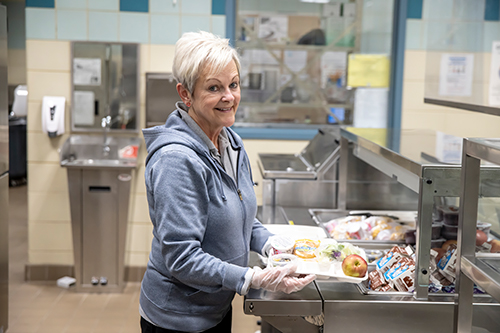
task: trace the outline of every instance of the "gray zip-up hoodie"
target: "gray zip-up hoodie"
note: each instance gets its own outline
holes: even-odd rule
[[[142,281],[140,304],[142,311],[156,325],[167,329],[190,332],[203,331],[217,325],[228,311],[235,292],[241,293],[245,278],[250,250],[260,253],[271,233],[255,218],[257,207],[249,161],[240,137],[231,129],[226,128],[233,149],[239,150],[237,165],[237,184],[211,156],[206,144],[187,126],[176,109],[169,117],[165,125],[143,130],[148,152],[146,163],[145,178],[150,217],[153,224],[153,241],[146,272]]]

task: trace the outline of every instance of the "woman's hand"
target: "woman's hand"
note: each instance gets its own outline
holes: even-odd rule
[[[297,265],[287,265],[282,267],[268,267],[263,270],[258,267],[254,267],[254,272],[251,284],[251,288],[256,289],[262,288],[266,290],[274,292],[279,291],[284,292],[288,294],[299,291],[305,287],[308,284],[315,280],[316,276],[314,274],[302,276],[293,276],[297,268]]]

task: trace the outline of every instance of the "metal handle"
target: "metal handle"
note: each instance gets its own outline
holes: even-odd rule
[[[109,186],[89,186],[89,192],[109,192],[111,191],[111,187]]]

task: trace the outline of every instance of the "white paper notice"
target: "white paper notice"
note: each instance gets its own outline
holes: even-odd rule
[[[90,91],[74,91],[73,100],[73,120],[75,125],[94,125],[94,92]]]
[[[73,85],[90,85],[97,86],[101,84],[101,58],[74,58],[73,63]]]
[[[324,53],[321,57],[321,82],[322,88],[325,88],[327,82],[331,75],[335,78],[341,78],[341,82],[344,87],[346,82],[347,54],[346,52],[335,52],[329,51]]]
[[[489,94],[489,105],[497,107],[500,106],[500,41],[494,41],[492,44],[491,60],[490,71]]]
[[[438,131],[436,134],[436,158],[440,161],[444,163],[461,163],[462,149],[463,138],[443,133]]]
[[[360,88],[362,87],[356,89],[355,94],[354,107],[353,126],[360,128],[387,128],[388,96],[388,88]]]
[[[258,37],[263,39],[269,42],[280,42],[288,37],[288,16],[268,16],[264,17],[260,17],[259,24],[258,33]]]
[[[472,90],[473,67],[474,63],[474,54],[443,54],[441,58],[440,71],[439,95],[444,96],[471,96]]]

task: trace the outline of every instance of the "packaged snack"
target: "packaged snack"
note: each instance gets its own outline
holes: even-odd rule
[[[369,280],[371,289],[376,289],[386,284],[387,284],[384,277],[383,273],[377,270],[374,270],[369,273]]]
[[[311,259],[316,257],[315,253],[317,248],[320,244],[320,240],[316,241],[309,239],[300,239],[295,241],[295,243],[293,253],[294,254],[300,258],[305,259]]]
[[[395,291],[390,285],[386,284],[381,286],[378,288],[374,290],[376,291],[387,292],[391,291]]]
[[[413,292],[415,288],[415,264],[409,264],[404,266],[405,268],[400,271],[400,273],[395,276],[393,280],[393,284],[398,291],[407,292]]]
[[[405,253],[406,253],[404,249],[398,246],[394,246],[390,251],[376,262],[376,269],[380,270],[385,273],[389,268],[391,268],[394,263],[398,261],[398,259],[402,257],[404,252]]]
[[[450,282],[454,282],[456,275],[456,271],[455,273],[457,255],[456,251],[458,246],[455,244],[451,244],[448,248],[445,254],[439,261],[437,265],[438,269]]]

